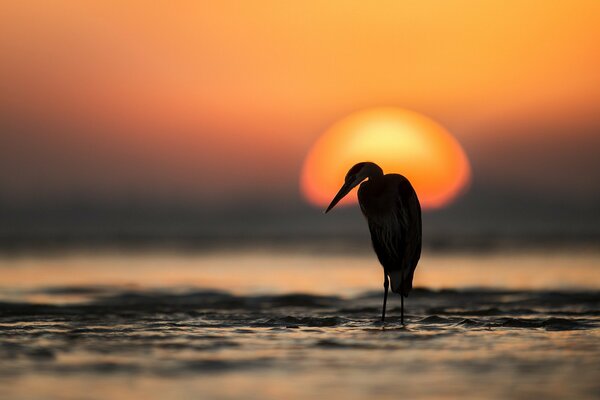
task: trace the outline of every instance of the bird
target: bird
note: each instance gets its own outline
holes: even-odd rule
[[[382,168],[372,162],[361,162],[351,167],[345,177],[345,182],[324,212],[327,213],[356,186],[360,184],[358,192],[358,199],[361,211],[366,218],[370,233],[372,245],[384,272],[384,295],[381,322],[385,322],[386,306],[389,286],[391,280],[391,288],[393,292],[401,295],[401,324],[404,325],[404,297],[407,297],[412,289],[413,276],[421,255],[422,239],[422,230],[421,207],[418,197],[410,181],[402,175],[393,173],[384,175]]]

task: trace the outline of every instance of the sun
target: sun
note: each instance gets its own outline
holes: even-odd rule
[[[467,156],[458,142],[447,130],[429,118],[415,112],[395,107],[379,107],[356,112],[338,121],[321,136],[309,151],[302,168],[300,185],[302,193],[311,204],[322,207],[328,204],[342,184],[346,173],[351,166],[362,161],[371,161],[380,165],[386,173],[398,173],[407,177],[412,183],[417,193],[423,208],[439,208],[448,204],[466,188],[470,180],[471,171]],[[356,203],[356,196],[348,195],[340,204]]]

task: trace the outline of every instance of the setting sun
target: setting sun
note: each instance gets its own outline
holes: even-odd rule
[[[363,161],[372,161],[380,165],[386,173],[398,173],[407,177],[412,183],[424,208],[438,208],[446,205],[457,196],[470,180],[470,168],[468,160],[459,143],[442,127],[429,118],[415,112],[393,107],[380,107],[357,112],[337,122],[320,137],[311,149],[304,162],[301,178],[301,190],[308,201],[317,206],[327,206],[343,182],[345,174],[353,164]],[[356,203],[356,196],[347,196],[340,204]]]

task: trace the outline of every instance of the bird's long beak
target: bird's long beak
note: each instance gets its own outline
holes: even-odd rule
[[[324,212],[325,213],[329,212],[335,205],[353,189],[356,185],[351,182],[346,182],[341,188],[335,196],[327,208]]]

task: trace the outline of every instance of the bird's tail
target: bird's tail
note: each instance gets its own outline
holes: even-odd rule
[[[412,277],[405,275],[402,270],[395,270],[388,273],[391,283],[391,288],[392,292],[401,294],[402,296],[407,297],[412,288]]]

